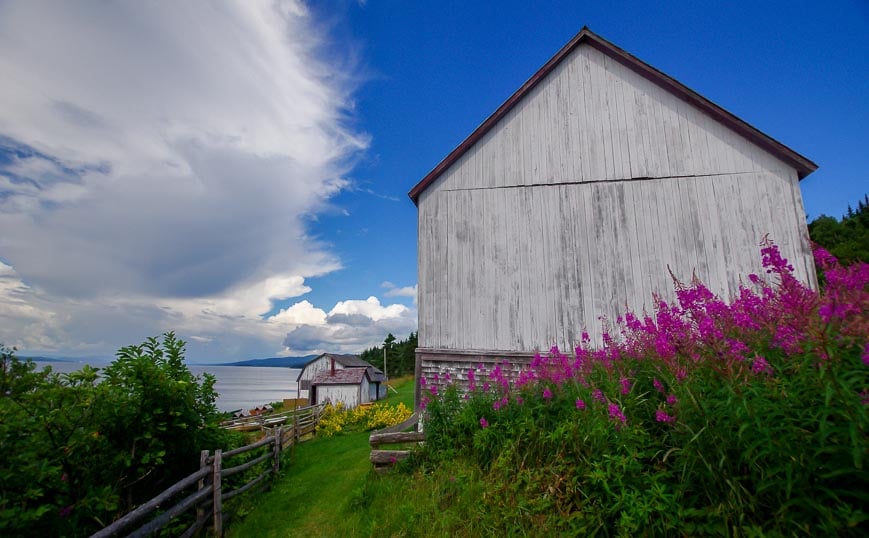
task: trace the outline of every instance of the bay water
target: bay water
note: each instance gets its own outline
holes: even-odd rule
[[[297,398],[297,384],[296,379],[301,370],[293,368],[207,365],[187,364],[192,374],[199,376],[207,371],[216,377],[215,389],[218,393],[216,404],[220,411],[248,410],[288,398]],[[70,362],[53,362],[35,361],[39,369],[50,365],[55,372],[68,373],[81,369],[86,363]],[[95,368],[102,368],[107,364],[88,361]]]

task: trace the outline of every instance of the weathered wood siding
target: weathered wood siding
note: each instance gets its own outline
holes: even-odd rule
[[[298,398],[309,398],[310,392],[305,386],[309,386],[310,382],[318,373],[330,370],[331,366],[331,358],[327,356],[323,356],[307,364],[300,373],[298,379],[299,383]],[[335,360],[335,370],[344,369],[344,366]]]
[[[750,272],[761,273],[758,242],[768,233],[795,267],[797,278],[816,284],[796,171],[693,107],[590,46],[581,45],[492,129],[419,196],[419,345],[421,349],[531,351],[556,345],[569,351],[577,342],[584,328],[598,338],[602,328],[599,315],[612,320],[626,309],[651,308],[652,293],[673,297],[668,267],[685,282],[695,273],[717,293],[727,297]]]
[[[317,404],[329,402],[336,404],[342,401],[346,409],[351,409],[356,407],[361,403],[367,403],[369,401],[369,384],[367,378],[363,378],[362,384],[353,385],[318,385],[316,390],[317,400]]]

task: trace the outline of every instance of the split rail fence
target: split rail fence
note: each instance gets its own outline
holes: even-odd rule
[[[370,458],[376,472],[383,472],[389,469],[393,465],[409,456],[410,451],[402,449],[379,449],[383,445],[402,444],[416,442],[422,442],[426,439],[424,432],[416,431],[402,431],[415,426],[418,427],[419,417],[418,413],[414,413],[411,417],[399,424],[373,432],[369,435],[369,443],[372,448]]]
[[[323,405],[298,408],[286,421],[292,423],[267,429],[265,438],[246,446],[224,452],[218,448],[212,455],[209,450],[202,450],[200,458],[200,469],[166,489],[160,494],[91,536],[91,538],[103,538],[119,536],[140,537],[149,536],[170,524],[172,520],[190,510],[196,510],[196,521],[179,536],[189,537],[198,532],[211,519],[215,536],[223,536],[223,503],[251,489],[279,472],[281,452],[301,442],[303,437],[313,433],[321,417]],[[259,475],[230,491],[225,491],[224,480],[229,477],[249,470],[265,462],[270,462]],[[263,450],[262,454],[236,466],[227,467],[227,459],[256,450]],[[190,489],[194,490],[170,506],[163,506]],[[154,513],[162,508],[163,511],[154,517]]]

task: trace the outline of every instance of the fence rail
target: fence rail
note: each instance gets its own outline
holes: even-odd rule
[[[200,469],[174,484],[158,495],[91,536],[91,538],[106,538],[125,534],[132,537],[148,536],[168,525],[173,519],[192,509],[196,508],[196,521],[180,535],[186,537],[192,536],[212,518],[215,536],[223,536],[223,502],[247,491],[279,472],[281,452],[301,442],[303,436],[314,433],[324,406],[318,405],[299,409],[285,418],[286,425],[281,424],[266,430],[266,438],[245,446],[225,452],[217,448],[212,455],[209,450],[203,450],[200,457]],[[224,491],[224,478],[249,470],[269,460],[273,462],[256,477],[231,491]],[[231,467],[224,467],[225,459],[267,447],[264,453],[247,462]],[[169,501],[195,486],[196,489],[152,519],[141,523]]]
[[[224,421],[220,426],[226,429],[241,431],[248,431],[261,430],[290,422],[298,415],[310,414],[311,410],[320,406],[308,406],[270,414],[267,415],[263,414]]]
[[[397,462],[406,458],[410,455],[410,450],[379,450],[380,445],[399,444],[413,442],[422,442],[426,439],[424,432],[416,431],[402,431],[409,428],[418,426],[419,415],[415,412],[411,417],[399,424],[373,432],[369,435],[369,442],[371,449],[370,460],[376,472],[384,472]]]

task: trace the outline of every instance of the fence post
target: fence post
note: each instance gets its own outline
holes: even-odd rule
[[[222,449],[216,449],[214,456],[212,476],[213,500],[213,513],[214,533],[218,538],[222,538],[223,534],[222,519],[222,488],[221,481],[222,459]]]
[[[202,450],[200,456],[200,469],[206,467],[210,451],[208,450]],[[196,512],[196,520],[199,521],[205,514],[205,510],[202,503],[197,505]],[[198,481],[197,488],[198,491],[203,489],[205,487],[206,481],[205,477],[204,477]]]
[[[296,446],[299,442],[299,420],[298,409],[294,415],[293,434],[293,440],[291,456],[295,462],[295,456]]]
[[[280,469],[281,442],[282,436],[282,425],[278,425],[274,430],[273,428],[274,440],[273,452],[274,456],[273,473],[273,478],[276,477]]]

